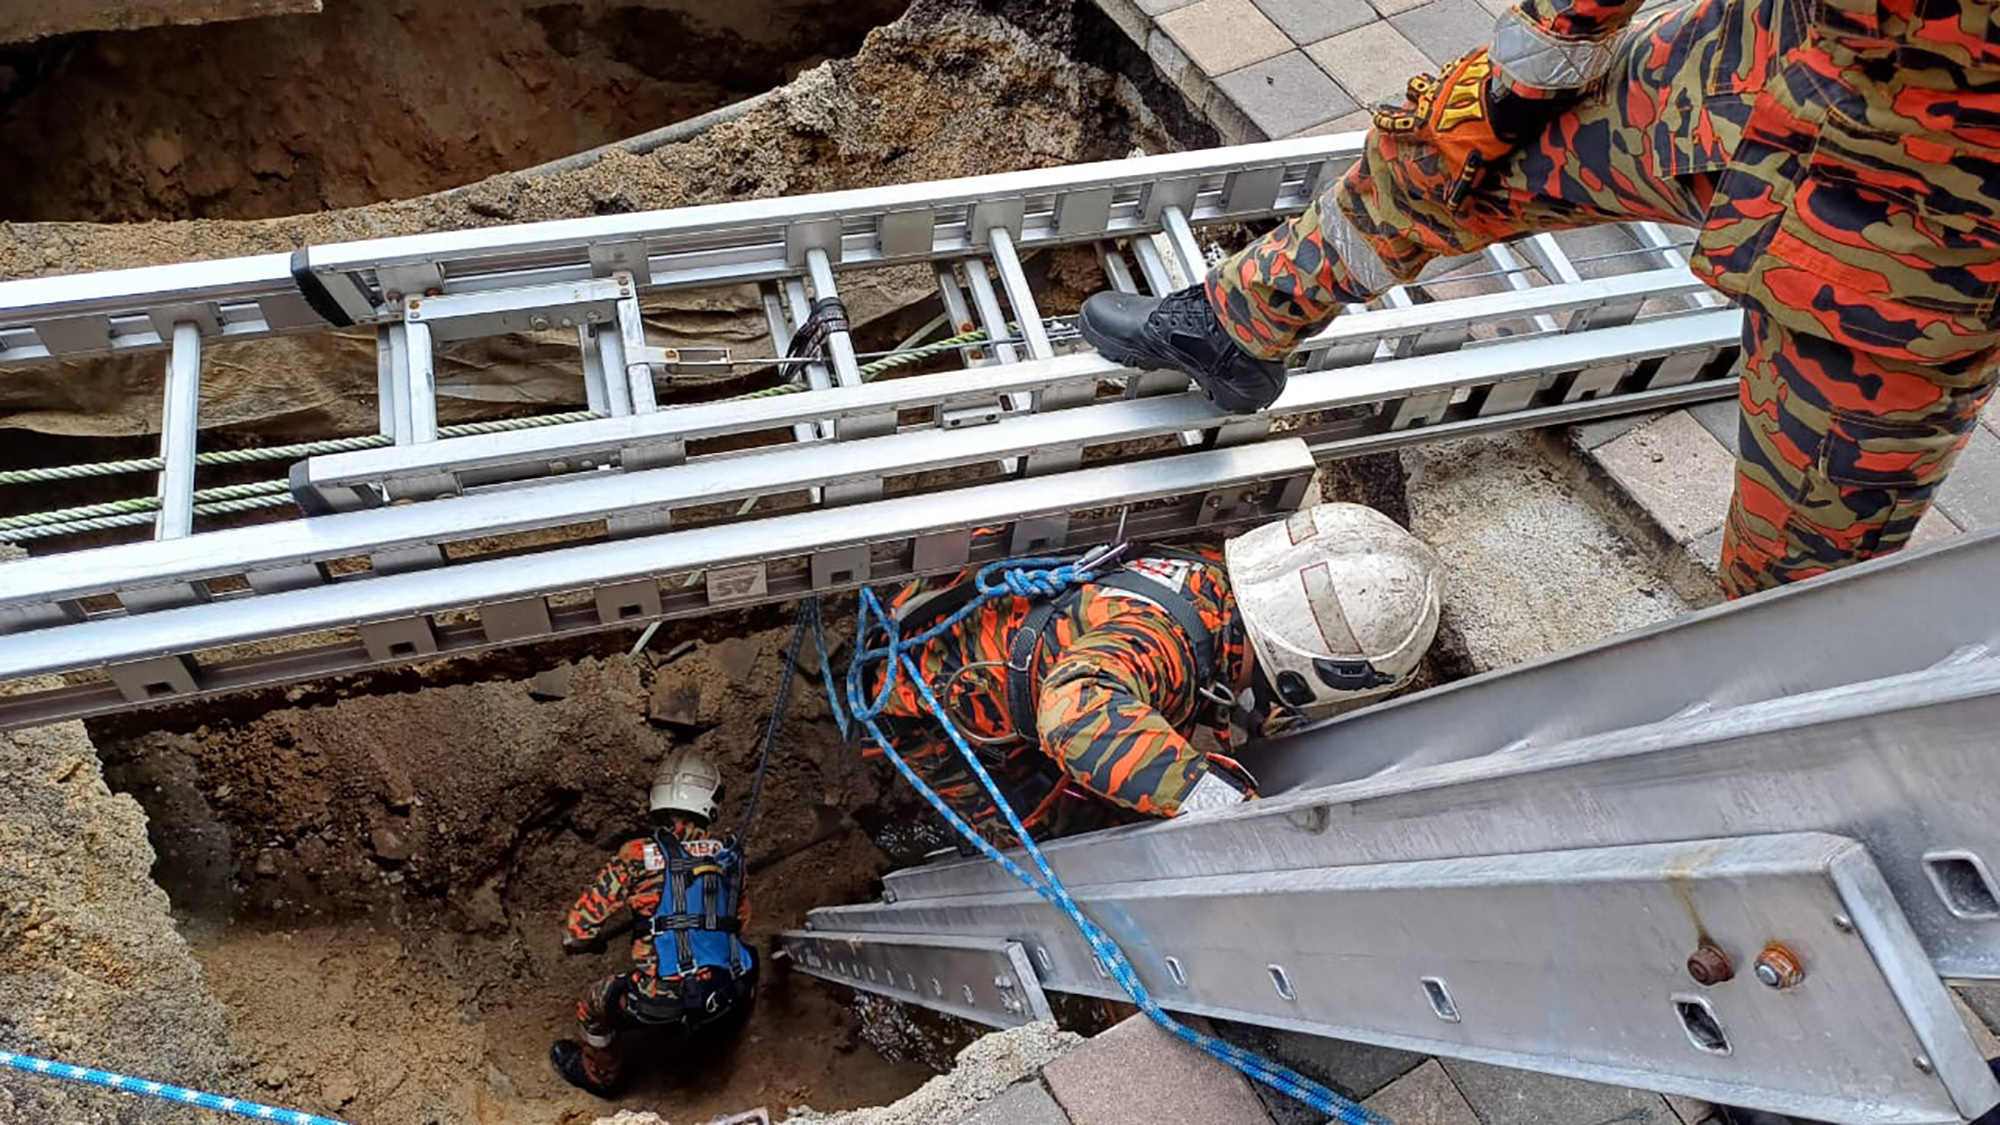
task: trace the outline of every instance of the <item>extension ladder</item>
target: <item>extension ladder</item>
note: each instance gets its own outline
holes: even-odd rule
[[[1068,889],[1123,946],[1156,999],[1168,1009],[1841,1122],[1955,1122],[1981,1114],[2000,1094],[1939,978],[2000,980],[2000,766],[1990,732],[2000,728],[2000,612],[1984,594],[2000,561],[2000,536],[1983,534],[1877,562],[1639,630],[1587,648],[1370,707],[1253,751],[1267,796],[1229,811],[1060,839],[1044,849]],[[1039,1017],[1051,991],[1121,999],[1068,919],[986,861],[942,862],[890,874],[879,903],[821,908],[784,940],[798,969],[847,985],[999,1026]]]
[[[1206,270],[1196,227],[1269,221],[1299,211],[1356,156],[1357,134],[866,190],[359,242],[229,260],[0,283],[0,367],[153,351],[168,356],[158,512],[0,529],[0,540],[150,521],[153,540],[40,557],[0,567],[0,681],[61,674],[61,685],[0,697],[0,728],[93,715],[935,573],[979,559],[969,529],[1007,524],[1006,551],[1050,551],[1122,534],[1157,536],[1254,524],[1298,505],[1314,461],[1455,436],[1667,407],[1728,394],[1741,320],[1691,278],[1672,235],[1651,223],[1631,226],[1629,251],[1575,259],[1551,236],[1535,236],[1343,317],[1299,349],[1287,393],[1259,416],[1224,417],[1175,374],[1123,370],[1075,344],[1070,324],[1039,309],[1026,254],[1068,245],[1093,250],[1116,288],[1165,294]],[[213,507],[196,501],[197,403],[204,346],[355,325],[378,334],[379,434],[363,448],[304,457],[283,483]],[[453,435],[437,426],[434,356],[438,343],[541,330],[574,334],[592,416],[507,432]],[[846,326],[835,322],[818,351],[788,363],[787,347],[852,270],[928,266],[956,347],[928,347],[955,368],[872,382]],[[760,285],[770,330],[769,356],[653,345],[639,316],[645,294],[745,283]],[[657,387],[681,374],[781,364],[795,370],[801,393],[660,408]],[[294,508],[282,521],[194,532],[196,517],[248,507]]]

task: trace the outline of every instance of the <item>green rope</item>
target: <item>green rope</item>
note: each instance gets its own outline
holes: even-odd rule
[[[99,503],[0,518],[0,531],[62,523],[121,514],[154,512],[161,506],[158,497],[145,497]],[[196,490],[194,494],[195,503],[216,502],[289,491],[289,484],[285,479]]]
[[[392,439],[381,434],[250,449],[201,452],[195,458],[197,466],[244,464],[295,459],[318,454],[382,447],[393,444]],[[163,458],[151,457],[73,465],[0,471],[0,485],[37,483],[129,473],[162,471],[165,467]],[[605,417],[597,413],[585,411],[456,425],[439,428],[439,438],[479,435],[562,424]]]
[[[149,512],[136,512],[14,529],[0,530],[0,540],[13,542],[151,524],[155,517]],[[265,495],[215,501],[195,505],[193,511],[195,516],[211,516],[246,512],[290,505],[293,501],[288,490]]]
[[[161,504],[155,496],[106,502],[0,518],[0,539],[16,541],[150,524]],[[198,453],[197,466],[253,463],[388,446],[393,440],[381,434],[250,449]],[[206,516],[277,507],[289,501],[289,481],[280,480],[218,487],[195,492],[194,514]],[[164,459],[153,457],[66,466],[0,471],[0,485],[35,483],[162,470]],[[976,329],[918,347],[901,349],[857,369],[865,383],[891,370],[987,340],[987,332]],[[602,414],[587,411],[440,427],[439,439],[509,431],[602,418]],[[730,402],[787,395],[807,389],[803,384],[787,383],[731,397]]]

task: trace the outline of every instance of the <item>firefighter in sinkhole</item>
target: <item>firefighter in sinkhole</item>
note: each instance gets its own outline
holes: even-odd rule
[[[1202,283],[1160,299],[1099,293],[1084,305],[1080,331],[1111,360],[1131,366],[1183,370],[1230,412],[1259,411],[1280,395],[1287,351],[1343,309],[1417,277],[1424,265],[1528,233],[1647,219],[1696,227],[1693,273],[1741,306],[1739,455],[1722,550],[1722,586],[1735,597],[1896,550],[1909,539],[1995,388],[2000,296],[2000,9],[1990,0],[1698,0],[1634,17],[1643,0],[1525,0],[1500,18],[1489,44],[1409,84],[1403,104],[1378,107],[1360,159],[1305,212],[1213,269]]]
[[[626,915],[632,920],[631,967],[590,984],[576,1007],[581,1040],[562,1039],[551,1045],[551,1062],[558,1074],[572,1085],[604,1098],[616,1094],[632,1038],[650,1030],[720,1039],[733,1035],[749,1017],[760,967],[756,953],[739,938],[746,916],[744,858],[736,842],[711,830],[722,788],[721,774],[712,759],[691,749],[674,750],[660,765],[649,793],[651,831],[622,845],[569,910],[561,941],[569,953],[601,953]]]
[[[1237,803],[1254,794],[1254,782],[1228,752],[1236,736],[1277,734],[1404,685],[1413,677],[1437,629],[1442,569],[1431,549],[1387,517],[1363,505],[1319,504],[1227,540],[1221,549],[1132,545],[1115,568],[1053,600],[995,599],[919,651],[922,674],[1033,836],[1045,839],[1148,816],[1168,817]],[[983,836],[1005,844],[1012,832],[907,675],[901,676],[881,720],[899,754]],[[902,636],[912,636],[968,605],[976,589],[971,573],[906,586],[891,603]]]

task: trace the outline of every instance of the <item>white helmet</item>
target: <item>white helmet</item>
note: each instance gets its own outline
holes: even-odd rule
[[[1382,694],[1408,682],[1434,637],[1439,618],[1442,565],[1431,549],[1387,517],[1360,504],[1319,504],[1226,541],[1226,568],[1258,664],[1282,703],[1308,717],[1321,717],[1338,704]]]
[[[720,771],[709,757],[693,749],[678,749],[669,754],[659,767],[650,791],[650,807],[653,812],[674,811],[696,815],[707,821],[712,820],[716,811],[722,784]]]

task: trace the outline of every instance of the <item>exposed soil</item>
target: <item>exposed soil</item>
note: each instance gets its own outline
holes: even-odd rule
[[[245,219],[305,214],[421,195],[594,148],[784,84],[802,69],[855,51],[867,30],[896,18],[904,0],[824,4],[806,0],[680,0],[446,3],[441,0],[327,0],[321,14],[66,37],[0,53],[0,150],[34,154],[31,161],[0,182],[0,220],[113,222],[192,218]]]
[[[577,991],[623,964],[621,942],[602,957],[564,957],[557,944],[561,914],[619,842],[643,824],[645,783],[672,745],[703,747],[733,780],[722,821],[740,817],[781,664],[771,615],[672,624],[635,660],[613,638],[457,661],[102,722],[91,728],[113,794],[97,782],[80,729],[66,728],[83,765],[46,779],[37,742],[0,766],[41,786],[97,788],[55,821],[23,820],[51,886],[28,886],[24,899],[62,914],[52,923],[0,903],[0,956],[22,987],[0,999],[7,1037],[57,1053],[367,1122],[587,1123],[615,1108],[565,1087],[548,1071],[548,1041],[572,1033]],[[178,71],[138,39],[106,34],[38,45],[33,66],[0,73],[0,146],[35,138],[42,177],[1,189],[0,215],[176,218],[176,222],[0,222],[0,277],[208,258],[356,238],[900,182],[1120,156],[1136,148],[1212,140],[1160,86],[1133,84],[1133,49],[1090,4],[924,0],[845,60],[820,64],[737,120],[642,155],[615,149],[588,166],[530,175],[488,175],[656,125],[779,80],[810,53],[712,38],[832,41],[882,14],[862,4],[483,6],[330,0],[327,15],[145,33],[194,36]],[[893,851],[926,847],[913,801],[840,740],[815,682],[801,679],[750,839],[753,944],[799,922],[811,906],[871,897]],[[682,1123],[759,1105],[835,1110],[894,1101],[929,1076],[942,1035],[882,1054],[843,994],[772,969],[742,1039],[709,1055],[668,1054],[645,1066],[621,1105]],[[351,334],[209,348],[203,372],[203,425],[266,441],[374,429],[372,340]],[[159,363],[148,358],[9,372],[0,383],[0,424],[62,436],[23,455],[77,460],[157,427]],[[580,385],[551,341],[520,339],[443,357],[444,422],[581,400]],[[649,308],[655,342],[743,343],[762,333],[753,294],[721,292]],[[29,941],[33,931],[88,945],[92,924],[139,944],[162,966],[143,1021],[118,1021],[106,957],[71,965],[72,947]],[[843,289],[857,318],[892,317],[932,290],[921,271],[882,271]],[[108,882],[138,909],[129,919],[58,892]],[[15,866],[17,814],[0,809],[0,875]],[[51,135],[38,123],[65,106],[79,120],[121,122]],[[75,1121],[120,1120],[105,1094],[82,1094]],[[43,1105],[0,1081],[0,1111]],[[76,870],[84,850],[112,864],[109,875]],[[329,26],[347,37],[339,51],[310,45]],[[376,203],[485,176],[461,191]],[[145,807],[156,881],[131,800]],[[691,75],[675,66],[698,55],[714,65]],[[379,145],[346,135],[383,129]]]
[[[1002,16],[953,0],[920,0],[902,19],[871,34],[855,57],[819,65],[742,117],[640,156],[616,148],[589,167],[535,175],[500,175],[448,194],[268,220],[153,222],[129,225],[51,222],[0,223],[0,277],[19,277],[292,249],[314,243],[887,184],[1125,156],[1135,148],[1210,141],[1214,133],[1190,118],[1183,102],[1159,84],[1136,85],[1119,72],[1145,73],[1128,40],[1090,4],[1052,5],[1020,0],[991,0]],[[201,420],[208,429],[254,425],[266,441],[375,431],[373,333],[344,333],[206,348]],[[0,426],[100,437],[157,430],[161,366],[157,355],[22,369],[0,382]],[[574,342],[522,337],[440,351],[440,421],[450,423],[540,404],[582,402]],[[655,302],[648,308],[653,343],[769,347],[758,296],[747,287]],[[931,295],[934,285],[927,269],[858,273],[842,289],[853,316],[864,322]]]
[[[675,659],[617,657],[557,666],[535,681],[471,684],[282,709],[193,731],[99,738],[114,783],[148,805],[161,883],[170,889],[264,1095],[370,1121],[549,1121],[604,1108],[560,1084],[546,1066],[548,1041],[573,1032],[573,1001],[588,980],[619,969],[625,943],[600,957],[566,957],[557,946],[562,913],[620,841],[642,826],[649,771],[673,744],[691,744],[715,755],[731,782],[721,823],[738,823],[755,767],[762,722],[782,671],[781,629],[696,647]],[[867,897],[888,862],[845,811],[901,816],[900,799],[839,735],[816,686],[801,678],[749,839],[753,944],[800,922],[810,906]],[[620,1103],[684,1121],[760,1104],[840,1108],[894,1100],[931,1071],[856,1049],[857,1018],[828,990],[772,971],[744,1039],[703,1065],[656,1068]]]

